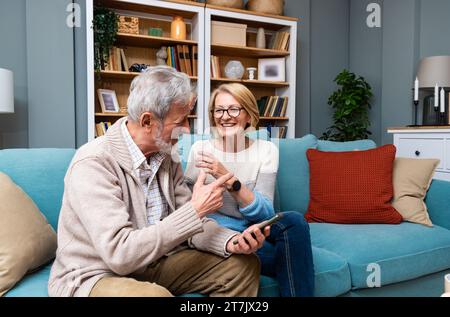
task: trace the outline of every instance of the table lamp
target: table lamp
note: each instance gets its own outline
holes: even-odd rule
[[[419,83],[419,88],[426,89],[434,92],[433,94],[428,96],[424,99],[423,124],[426,125],[433,125],[448,124],[445,121],[445,115],[448,111],[446,105],[440,104],[441,102],[439,97],[439,93],[442,88],[450,88],[450,56],[432,56],[430,57],[426,57],[421,60],[419,64],[417,76]]]
[[[14,85],[13,72],[5,69],[0,68],[0,113],[14,113]]]

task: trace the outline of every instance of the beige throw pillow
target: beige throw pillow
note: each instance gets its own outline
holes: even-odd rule
[[[405,221],[421,224],[432,227],[433,225],[429,217],[426,205],[425,206],[424,199],[429,188],[436,168],[440,161],[437,159],[420,159],[396,158],[394,163],[393,178],[394,196],[392,202],[393,207],[400,213]]]
[[[55,255],[57,244],[56,233],[48,222],[28,195],[20,188],[6,175],[0,172],[0,296],[2,296],[18,282],[22,279],[25,274],[49,262]]]

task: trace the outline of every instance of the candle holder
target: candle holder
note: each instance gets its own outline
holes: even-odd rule
[[[418,108],[419,102],[418,100],[414,100],[414,124],[412,125],[408,125],[408,127],[417,127],[419,126],[417,120],[418,112]]]

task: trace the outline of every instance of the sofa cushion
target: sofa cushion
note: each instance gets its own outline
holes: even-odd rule
[[[450,230],[450,182],[447,181],[434,179],[432,182],[427,194],[425,201],[431,221],[434,225],[438,225],[445,228]]]
[[[315,297],[332,297],[341,295],[351,290],[351,278],[348,264],[346,260],[333,252],[320,248],[312,246],[312,250],[315,274]]]
[[[51,268],[51,264],[49,264],[36,272],[28,275],[23,278],[12,290],[5,294],[5,297],[48,297],[48,281],[50,273]]]
[[[394,195],[392,203],[393,207],[401,214],[404,220],[432,227],[432,223],[427,212],[427,207],[424,202],[424,199],[431,183],[434,172],[440,161],[437,159],[422,159],[400,158],[396,158],[394,162],[393,181],[394,191]]]
[[[381,271],[381,286],[408,280],[450,268],[450,231],[438,226],[431,227],[405,222],[399,225],[345,225],[314,223],[310,224],[312,246],[327,250],[338,255],[347,261],[350,269],[353,289],[367,288],[367,279],[372,272],[367,270],[369,264],[376,263],[380,265]]]
[[[286,211],[291,210],[298,211],[304,214],[308,206],[309,200],[309,165],[306,156],[307,149],[313,149],[317,148],[317,138],[313,135],[307,135],[298,139],[272,139],[272,142],[279,147],[279,167],[278,171],[274,206],[276,211]]]
[[[38,268],[54,258],[57,246],[57,242],[56,233],[27,194],[15,184],[11,180],[6,174],[0,172],[0,280],[0,296],[10,289],[25,276],[25,274]]]
[[[309,206],[305,218],[310,222],[320,222],[354,224],[382,223],[397,224],[402,221],[402,216],[392,207],[391,202],[393,195],[393,186],[392,181],[393,165],[396,149],[394,145],[386,145],[378,148],[364,151],[334,152],[324,152],[312,149],[307,151],[307,156],[310,168],[310,188],[311,194]]]
[[[64,184],[63,180],[70,162],[75,153],[75,149],[9,149],[7,150],[0,150],[0,171],[5,173],[20,187],[28,194],[56,231],[57,223],[61,206]]]

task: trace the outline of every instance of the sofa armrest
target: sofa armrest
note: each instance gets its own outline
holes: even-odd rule
[[[446,228],[450,230],[450,182],[441,180],[433,180],[425,200],[432,223],[439,226]]]

